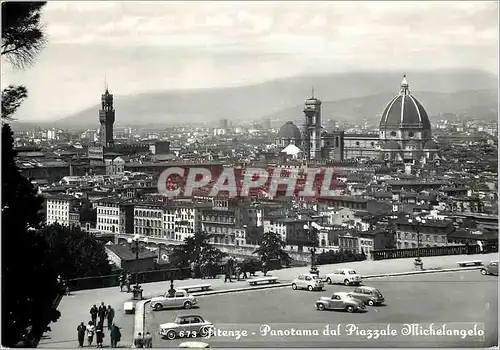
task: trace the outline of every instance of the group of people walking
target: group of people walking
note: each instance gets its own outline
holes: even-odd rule
[[[131,292],[131,281],[132,277],[131,273],[126,271],[122,271],[122,272],[118,278],[120,287],[120,291],[123,292],[124,290],[124,288],[126,288],[126,292],[129,293]]]
[[[137,336],[134,339],[134,346],[137,348],[152,348],[152,340],[153,340],[152,336],[149,331],[145,333],[144,336],[139,332]]]
[[[120,328],[114,323],[115,312],[111,305],[106,306],[103,301],[99,307],[94,304],[90,309],[90,313],[91,319],[86,326],[83,321],[77,328],[77,330],[79,347],[84,347],[85,334],[87,337],[87,343],[90,348],[93,344],[94,338],[95,335],[96,343],[96,347],[101,348],[103,347],[103,341],[105,337],[104,326],[105,320],[108,321],[106,325],[110,335],[111,348],[116,348],[121,338]]]

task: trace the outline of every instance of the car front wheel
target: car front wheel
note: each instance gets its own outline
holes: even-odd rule
[[[368,300],[367,304],[370,306],[373,306],[375,304],[373,300]]]
[[[309,285],[307,289],[309,290],[307,291],[313,291],[314,287],[313,289],[313,286]]]
[[[344,285],[347,286],[351,285],[350,284],[349,280],[347,279],[344,280]]]
[[[349,313],[353,313],[354,311],[354,307],[350,305],[346,307],[346,311]]]
[[[317,308],[320,312],[321,311],[325,310],[325,305],[323,304],[317,304]]]
[[[292,284],[292,288],[293,290],[297,290],[297,285],[296,284]]]
[[[328,284],[332,284],[332,282],[331,278],[328,277],[326,281]]]
[[[481,274],[483,275],[487,275],[487,271],[485,269],[481,269]]]
[[[192,307],[192,303],[188,301],[186,301],[183,306],[184,306],[185,309],[191,309]]]
[[[169,340],[174,340],[176,337],[176,332],[172,330],[171,330],[167,332],[166,337]]]

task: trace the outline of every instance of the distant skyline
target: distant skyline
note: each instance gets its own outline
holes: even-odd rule
[[[43,11],[49,42],[33,67],[24,71],[14,71],[2,61],[2,88],[8,84],[25,84],[29,91],[29,96],[15,117],[20,121],[47,121],[67,116],[99,102],[105,79],[116,96],[152,91],[219,87],[257,83],[281,77],[328,72],[368,70],[388,70],[405,72],[414,70],[467,68],[484,70],[498,76],[498,3],[477,1],[437,2],[433,1],[375,2],[139,2],[107,2],[49,1]]]

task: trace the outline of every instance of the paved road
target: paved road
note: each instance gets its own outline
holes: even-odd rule
[[[191,310],[174,310],[154,312],[148,307],[146,311],[146,330],[156,333],[160,324],[171,321],[179,314],[198,314],[213,322],[220,330],[247,330],[249,335],[238,340],[233,337],[216,337],[207,340],[199,339],[217,347],[231,348],[242,347],[399,347],[407,346],[430,347],[486,347],[498,344],[498,277],[483,276],[477,271],[462,272],[373,279],[365,283],[382,291],[387,301],[387,306],[369,307],[367,313],[357,314],[348,314],[344,312],[315,310],[314,303],[319,296],[328,296],[337,291],[351,290],[351,287],[327,285],[326,291],[320,292],[294,291],[289,288],[285,288],[200,297],[200,308]],[[429,323],[435,323],[434,329],[441,328],[443,322],[447,324],[447,329],[468,330],[475,333],[463,339],[458,336],[403,336],[403,324],[416,323],[423,327],[429,327]],[[310,335],[294,336],[273,336],[269,334],[264,336],[258,330],[264,323],[275,329],[298,329],[310,331]],[[377,340],[367,339],[367,335],[361,334],[362,330],[386,329],[388,324],[397,335],[391,336],[381,335]],[[182,340],[164,340],[154,334],[154,347],[177,347]],[[335,331],[340,323],[340,335],[323,336],[323,332],[327,324]],[[358,335],[354,334],[349,335],[346,328],[349,323],[358,326]],[[484,329],[484,341],[479,337],[481,329]],[[320,335],[314,335],[313,330],[317,330]],[[461,321],[468,324],[456,324]]]

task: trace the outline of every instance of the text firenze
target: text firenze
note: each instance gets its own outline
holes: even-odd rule
[[[313,168],[302,171],[295,169],[278,169],[268,170],[260,168],[246,168],[243,174],[241,169],[237,169],[235,174],[235,168],[224,168],[220,175],[214,177],[208,168],[187,168],[173,167],[165,170],[160,176],[158,182],[159,193],[167,197],[183,196],[188,197],[193,196],[194,191],[198,189],[210,190],[207,196],[214,197],[223,192],[230,197],[245,197],[253,194],[253,190],[262,190],[267,196],[275,197],[279,194],[289,197],[293,196],[308,197],[330,197],[336,195],[331,187],[335,176],[334,169],[327,168],[325,169]]]

